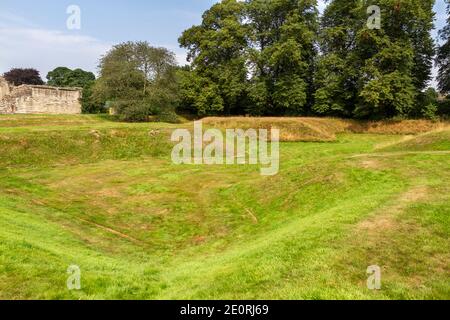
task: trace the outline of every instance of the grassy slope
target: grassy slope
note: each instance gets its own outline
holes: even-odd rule
[[[256,166],[173,166],[170,161],[170,145],[167,140],[172,126],[159,124],[137,125],[113,123],[99,117],[0,117],[0,222],[0,298],[90,299],[133,298],[155,299],[210,298],[314,299],[329,298],[347,299],[450,298],[449,274],[450,196],[449,177],[450,155],[439,151],[448,151],[446,131],[440,133],[424,148],[401,136],[340,134],[333,143],[282,143],[281,148],[281,170],[277,177],[261,177]],[[375,263],[383,268],[383,290],[375,292],[366,289],[366,268]],[[72,264],[80,265],[82,272],[82,290],[77,292],[66,290],[67,267]]]

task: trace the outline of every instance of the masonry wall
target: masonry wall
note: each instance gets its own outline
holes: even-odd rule
[[[10,99],[6,99],[6,98],[10,93],[9,85],[8,84],[4,79],[0,77],[0,114],[3,113],[10,113],[12,112],[12,108]]]
[[[81,114],[81,105],[79,101],[81,97],[81,90],[76,89],[58,88],[46,86],[38,86],[24,85],[16,87],[11,87],[0,76],[0,114],[11,114],[15,113],[20,114]]]
[[[0,100],[5,96],[9,94],[10,92],[8,83],[2,78],[0,78]]]
[[[39,86],[27,86],[16,88],[14,94],[16,98],[16,108],[15,113],[20,114],[81,114],[81,106],[79,100],[81,97],[80,91],[74,90],[67,90],[59,88],[55,88]]]

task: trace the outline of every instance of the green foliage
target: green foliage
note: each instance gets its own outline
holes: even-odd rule
[[[422,115],[425,119],[434,120],[438,120],[437,111],[438,113],[438,106],[435,104],[428,104],[430,105],[426,105],[422,110]]]
[[[358,21],[357,12],[357,5],[358,1],[354,0],[350,1],[346,0],[334,0],[328,5],[321,20],[321,26],[318,40],[321,48],[322,54],[318,57],[315,78],[315,103],[313,107],[313,112],[323,115],[352,117],[358,95],[358,89],[357,85],[360,63],[357,58],[357,52],[355,48]]]
[[[402,116],[408,116],[414,113],[417,97],[425,87],[430,79],[434,46],[430,33],[432,29],[434,14],[432,8],[435,1],[429,0],[425,1],[419,0],[400,2],[396,0],[370,1],[363,2],[359,1],[333,0],[327,8],[324,14],[320,36],[320,43],[323,54],[319,57],[316,78],[316,87],[314,111],[327,115],[349,116],[361,118],[380,118]],[[380,29],[369,29],[366,23],[368,17],[367,9],[371,4],[378,5],[381,9],[382,24]]]
[[[447,262],[450,234],[450,180],[449,131],[422,135],[406,141],[403,136],[363,134],[341,134],[336,142],[316,143],[280,143],[281,166],[279,175],[270,179],[260,176],[258,166],[209,166],[173,165],[170,160],[172,124],[132,124],[105,121],[103,116],[45,116],[15,115],[2,117],[0,143],[0,299],[65,299],[69,300],[142,299],[276,299],[450,299]],[[384,268],[382,290],[367,290],[367,265],[380,263]],[[73,263],[81,268],[81,290],[67,290],[67,269]]]
[[[440,101],[438,101],[438,113],[441,117],[448,118],[446,119],[450,118],[450,98],[447,97],[447,99],[444,99]]]
[[[73,70],[65,67],[59,67],[51,71],[47,75],[47,84],[51,86],[62,87],[77,87],[84,88],[91,85],[95,80],[95,76],[92,72],[88,72],[81,69],[77,69]]]
[[[285,0],[270,1],[258,0],[248,0],[247,5],[247,10],[252,42],[249,56],[252,74],[250,90],[256,90],[249,95],[258,99],[252,101],[256,106],[257,114],[275,115],[286,114],[305,114],[309,103],[312,98],[313,63],[316,53],[314,46],[316,38],[318,15],[315,0],[303,0],[299,1]]]
[[[83,87],[83,91],[81,101],[82,108],[82,112],[85,114],[97,114],[104,113],[107,111],[104,106],[105,106],[105,102],[104,100],[100,100],[93,95],[94,85],[95,87],[95,82],[90,82]]]
[[[438,80],[439,88],[441,92],[446,94],[450,94],[450,6],[450,1],[447,0],[448,6],[447,12],[449,16],[447,19],[447,25],[440,32],[440,36],[443,43],[438,49],[437,62],[439,67]]]
[[[47,85],[59,87],[76,87],[83,88],[81,102],[82,108],[82,112],[88,114],[96,114],[105,112],[104,105],[105,101],[96,99],[93,96],[93,89],[96,78],[92,72],[88,72],[81,69],[72,70],[66,67],[59,67],[47,73]]]
[[[317,27],[316,0],[303,0],[299,1],[287,0],[268,1],[254,0],[243,2],[232,0],[223,0],[204,13],[202,24],[186,30],[179,40],[182,47],[188,49],[188,57],[192,62],[192,68],[183,72],[181,83],[183,102],[186,109],[190,109],[201,115],[223,115],[238,114],[271,115],[294,114],[305,112],[312,98],[313,63],[316,52],[314,48],[315,34]]]
[[[176,78],[176,66],[175,57],[173,53],[164,48],[156,48],[151,46],[146,42],[128,42],[117,45],[101,59],[100,68],[100,77],[92,88],[94,101],[109,101],[109,104],[122,119],[128,121],[149,121],[149,116],[164,112],[174,111],[178,103],[178,82]]]
[[[413,0],[409,1],[391,0],[370,1],[350,0],[330,0],[319,25],[316,0],[248,0],[244,2],[233,0],[223,0],[204,13],[202,24],[186,30],[179,40],[182,47],[188,49],[188,56],[193,64],[180,72],[181,100],[185,109],[201,115],[251,114],[256,115],[307,115],[311,112],[322,115],[363,118],[420,117],[425,109],[430,114],[430,104],[423,101],[424,90],[430,82],[434,52],[434,44],[431,34],[435,14],[433,10],[434,0]],[[449,52],[445,43],[439,51],[440,75],[441,87],[450,78],[447,73]],[[372,4],[381,8],[381,29],[371,29],[367,23],[370,14],[366,11]],[[440,34],[448,41],[450,29],[446,27]]]
[[[226,0],[214,5],[204,13],[201,25],[195,26],[185,31],[179,39],[180,45],[188,50],[188,59],[193,63],[190,71],[184,71],[181,77],[181,84],[184,108],[195,110],[199,115],[224,114],[236,114],[243,113],[247,84],[246,53],[249,44],[247,27],[243,22],[245,15],[244,4],[235,0]]]
[[[439,93],[433,88],[429,88],[424,91],[419,93],[416,99],[414,110],[410,114],[411,117],[416,118],[424,118],[433,120],[437,119],[439,112],[439,108],[440,104],[439,99]]]
[[[58,67],[51,71],[46,76],[47,80],[47,84],[51,86],[64,87],[70,87],[70,85],[67,85],[68,79],[72,72],[72,70],[66,67]],[[95,76],[94,79],[95,81]]]

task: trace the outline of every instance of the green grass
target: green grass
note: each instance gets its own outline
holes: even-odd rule
[[[0,299],[449,299],[450,179],[450,158],[447,131],[433,133],[424,143],[422,136],[406,140],[403,136],[360,134],[340,134],[335,142],[317,143],[281,143],[281,168],[278,176],[261,177],[257,166],[175,166],[170,161],[171,146],[169,139],[173,124],[127,124],[112,122],[100,116],[1,116],[0,121]],[[382,291],[367,290],[367,267],[375,264],[382,268]],[[81,291],[70,291],[66,289],[67,269],[72,263],[81,267]]]

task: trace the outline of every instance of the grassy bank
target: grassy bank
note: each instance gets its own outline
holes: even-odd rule
[[[257,166],[175,166],[170,161],[171,144],[169,138],[174,125],[160,124],[125,124],[94,116],[1,116],[0,126],[0,299],[192,299],[446,299],[450,298],[449,272],[450,206],[450,162],[449,131],[445,129],[431,133],[411,135],[409,131],[381,131],[380,125],[346,122],[334,119],[307,119],[288,119],[287,131],[302,136],[281,143],[280,173],[273,177],[261,177]],[[382,291],[368,291],[366,268],[378,264],[382,269]],[[81,267],[81,291],[69,291],[66,286],[67,268],[73,264]],[[218,119],[205,119],[206,126],[247,128],[242,119],[233,123]],[[297,142],[306,132],[315,142]],[[286,125],[270,121],[284,130]],[[395,127],[414,127],[407,123]],[[266,127],[269,123],[260,123],[257,127]]]

